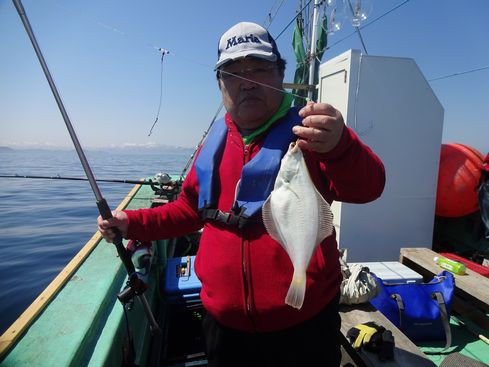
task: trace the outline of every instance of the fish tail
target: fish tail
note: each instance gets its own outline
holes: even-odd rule
[[[299,309],[302,307],[305,295],[306,285],[306,278],[305,274],[297,274],[295,271],[287,294],[285,300],[286,304],[297,309]]]

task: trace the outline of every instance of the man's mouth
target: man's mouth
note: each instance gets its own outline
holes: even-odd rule
[[[245,96],[247,97],[243,97],[240,101],[240,103],[254,102],[261,101],[261,99],[255,96]]]

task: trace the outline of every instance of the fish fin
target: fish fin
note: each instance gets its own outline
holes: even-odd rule
[[[326,237],[330,236],[333,232],[333,214],[330,207],[329,203],[325,200],[320,193],[316,191],[316,195],[318,196],[319,210],[319,223],[317,236],[316,240],[316,244],[322,242]]]
[[[290,306],[297,309],[301,309],[305,297],[306,283],[306,277],[305,273],[298,275],[294,270],[294,274],[287,294],[285,299],[285,303]]]
[[[241,183],[241,179],[239,179],[236,185],[235,192],[234,201],[237,201],[238,194],[240,187]]]
[[[271,206],[271,196],[270,194],[265,202],[262,207],[262,219],[265,227],[270,236],[276,241],[283,245],[281,237],[280,232],[276,226],[273,216]]]

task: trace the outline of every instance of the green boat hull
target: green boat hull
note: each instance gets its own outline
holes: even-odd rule
[[[15,344],[11,346],[1,362],[1,366],[47,366],[120,366],[123,358],[123,346],[126,335],[126,325],[123,308],[116,296],[125,286],[127,275],[114,247],[102,239],[62,288],[36,318]],[[138,298],[134,298],[134,308],[128,312],[131,331],[133,338],[136,358],[135,363],[139,365],[146,365],[149,357],[150,339],[149,325]],[[127,206],[128,210],[151,206],[154,194],[149,186],[141,186]],[[153,266],[150,287],[144,294],[151,306],[156,304],[157,292],[155,278],[156,270]],[[158,262],[160,267],[164,266],[167,241],[159,241],[154,248],[159,255]]]

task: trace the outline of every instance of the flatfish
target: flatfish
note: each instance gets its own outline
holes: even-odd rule
[[[306,289],[306,271],[313,253],[317,246],[323,239],[332,234],[333,226],[332,220],[333,216],[328,203],[317,190],[310,176],[301,150],[298,145],[293,142],[282,159],[280,168],[272,192],[265,202],[262,209],[263,222],[270,236],[282,245],[291,260],[294,270],[292,281],[285,299],[285,303],[295,308],[300,309],[303,303]]]

